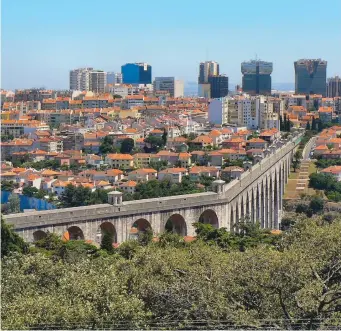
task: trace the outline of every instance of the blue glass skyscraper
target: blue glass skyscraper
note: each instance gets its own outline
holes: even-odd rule
[[[127,63],[121,67],[121,71],[123,78],[123,83],[126,84],[151,84],[152,82],[152,70],[151,66],[146,63]]]

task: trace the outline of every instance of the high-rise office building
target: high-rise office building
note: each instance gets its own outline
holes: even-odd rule
[[[105,87],[107,84],[107,73],[103,71],[98,70],[94,70],[90,72],[90,91],[97,93],[104,93],[105,91]]]
[[[327,61],[319,59],[301,59],[294,62],[295,74],[295,94],[303,94],[307,95],[312,94],[320,94],[325,97],[326,93],[326,77]]]
[[[107,84],[122,84],[122,75],[121,73],[113,72],[107,72]]]
[[[123,83],[126,84],[151,84],[152,82],[152,67],[146,63],[127,63],[121,67],[121,71],[123,78]]]
[[[213,61],[207,61],[205,62],[201,62],[199,68],[199,73],[198,82],[199,84],[203,84],[208,83],[208,77],[210,76],[214,76],[219,75],[219,65],[217,62]]]
[[[273,65],[271,62],[267,62],[258,60],[252,60],[247,62],[243,62],[241,65],[241,71],[243,75],[242,82],[242,86],[243,92],[247,93],[251,95],[271,95],[271,74],[273,69]]]
[[[338,76],[334,76],[336,77],[329,78],[327,82],[327,95],[329,98],[340,97],[341,95],[341,78]]]
[[[213,76],[209,76],[208,78],[208,82],[210,85],[210,97],[213,98],[220,98],[224,97],[228,95],[228,77],[225,75],[217,75]]]
[[[94,69],[92,68],[79,68],[70,71],[70,90],[85,91],[89,91],[90,87],[90,72]]]
[[[157,91],[165,91],[169,92],[171,97],[175,97],[175,98],[184,96],[184,85],[183,81],[179,80],[175,80],[175,78],[173,77],[155,77],[154,83],[153,84],[154,92]]]

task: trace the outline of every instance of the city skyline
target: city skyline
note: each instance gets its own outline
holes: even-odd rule
[[[167,8],[167,16],[159,6],[155,6],[153,1],[143,6],[138,2],[126,4],[102,1],[101,18],[83,24],[83,18],[93,14],[93,8],[82,1],[59,1],[58,6],[38,0],[32,2],[4,0],[2,4],[3,23],[2,28],[2,88],[9,89],[45,86],[45,88],[68,89],[68,72],[74,68],[89,66],[106,71],[120,72],[121,65],[131,62],[148,62],[153,68],[153,78],[159,76],[173,76],[188,83],[197,81],[199,63],[208,60],[217,61],[220,65],[220,71],[228,75],[231,85],[241,83],[240,63],[257,57],[274,63],[272,78],[274,85],[280,83],[294,83],[294,61],[303,58],[322,58],[328,62],[327,77],[341,75],[341,50],[337,47],[329,48],[340,40],[341,23],[338,19],[338,14],[341,10],[341,2],[337,0],[328,0],[328,16],[335,26],[332,30],[325,24],[314,24],[313,18],[319,16],[319,6],[306,6],[306,2],[288,1],[284,7],[274,11],[271,1],[262,0],[262,6],[249,0],[242,4],[221,2],[219,11],[214,8],[203,8],[193,1],[186,2],[174,1],[172,8]],[[299,20],[292,20],[292,12],[303,13]],[[307,46],[306,35],[319,42]],[[237,14],[226,19],[226,9]],[[175,20],[165,27],[164,18]],[[124,26],[124,33],[112,33]],[[116,15],[129,12],[129,21],[126,15]],[[86,45],[81,48],[77,43]],[[207,24],[201,24],[205,18]],[[259,17],[267,18],[259,21]]]

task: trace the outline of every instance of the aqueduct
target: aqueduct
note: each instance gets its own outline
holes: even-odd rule
[[[30,212],[7,215],[5,218],[7,222],[14,225],[14,229],[27,241],[31,242],[43,238],[48,231],[66,236],[70,239],[84,239],[99,243],[104,233],[110,233],[113,241],[119,243],[128,239],[133,235],[141,231],[146,231],[149,227],[156,235],[168,230],[187,236],[195,235],[193,224],[198,221],[211,224],[217,228],[224,227],[231,231],[238,231],[238,224],[241,219],[247,218],[253,222],[259,221],[262,228],[279,229],[282,212],[282,200],[285,184],[288,179],[292,157],[301,139],[301,134],[296,133],[289,141],[276,143],[266,157],[243,173],[240,179],[236,179],[227,184],[220,180],[214,182],[214,192],[208,192],[178,196],[122,202],[122,193],[116,191],[109,193],[109,203],[105,204],[45,211]]]

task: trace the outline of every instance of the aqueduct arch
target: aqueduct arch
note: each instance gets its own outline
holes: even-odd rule
[[[41,230],[38,230],[34,232],[33,235],[33,241],[35,242],[45,238],[47,235],[47,233]]]
[[[207,209],[202,213],[201,214],[199,218],[199,222],[207,224],[211,224],[214,228],[219,228],[219,221],[217,215],[215,211],[211,209]]]
[[[84,235],[82,230],[77,226],[72,226],[68,228],[67,231],[69,235],[69,240],[84,240]]]
[[[182,236],[186,236],[187,234],[187,227],[184,217],[179,214],[172,214],[168,219],[165,225],[165,229],[167,232],[171,232],[176,233]]]

